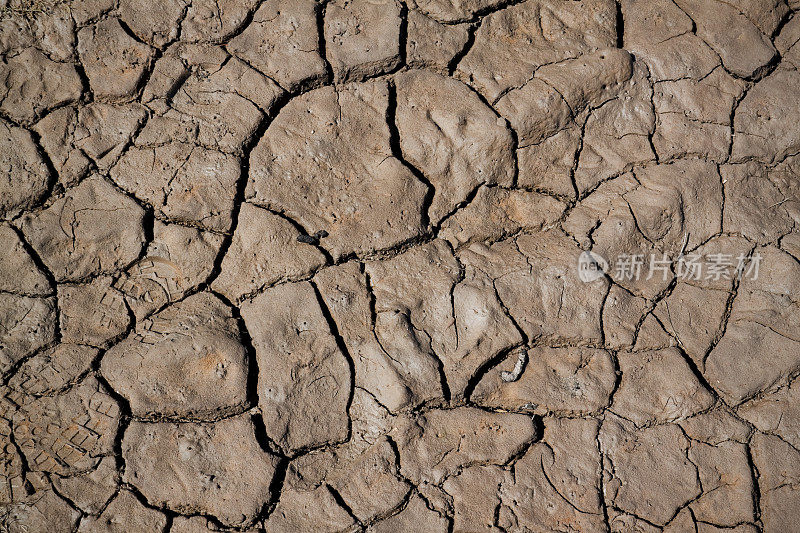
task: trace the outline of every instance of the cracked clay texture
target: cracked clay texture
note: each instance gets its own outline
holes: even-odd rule
[[[0,533],[549,533],[800,533],[800,0],[0,0]]]

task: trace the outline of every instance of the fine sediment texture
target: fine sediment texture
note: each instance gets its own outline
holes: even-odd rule
[[[778,0],[0,0],[0,327],[0,532],[400,532],[791,532],[800,524],[800,67],[800,1]]]

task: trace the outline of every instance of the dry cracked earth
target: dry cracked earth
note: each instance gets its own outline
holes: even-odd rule
[[[75,0],[67,3],[9,1],[0,6],[0,489],[0,532],[600,532],[800,532],[800,183],[800,1],[794,0]],[[642,253],[642,270],[664,275],[620,275],[596,261],[592,272],[578,268],[584,251],[609,259]],[[685,274],[687,256],[741,258],[748,270]]]

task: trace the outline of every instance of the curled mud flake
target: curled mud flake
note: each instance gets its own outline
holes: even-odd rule
[[[518,350],[516,362],[512,371],[500,371],[501,379],[505,382],[513,382],[519,379],[524,369],[528,359],[527,350],[523,348]]]

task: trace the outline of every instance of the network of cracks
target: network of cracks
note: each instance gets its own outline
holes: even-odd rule
[[[0,7],[0,370],[0,532],[551,532],[789,532],[800,524],[800,68],[800,3],[796,0],[45,0],[9,0]],[[608,263],[587,274],[585,257]]]

